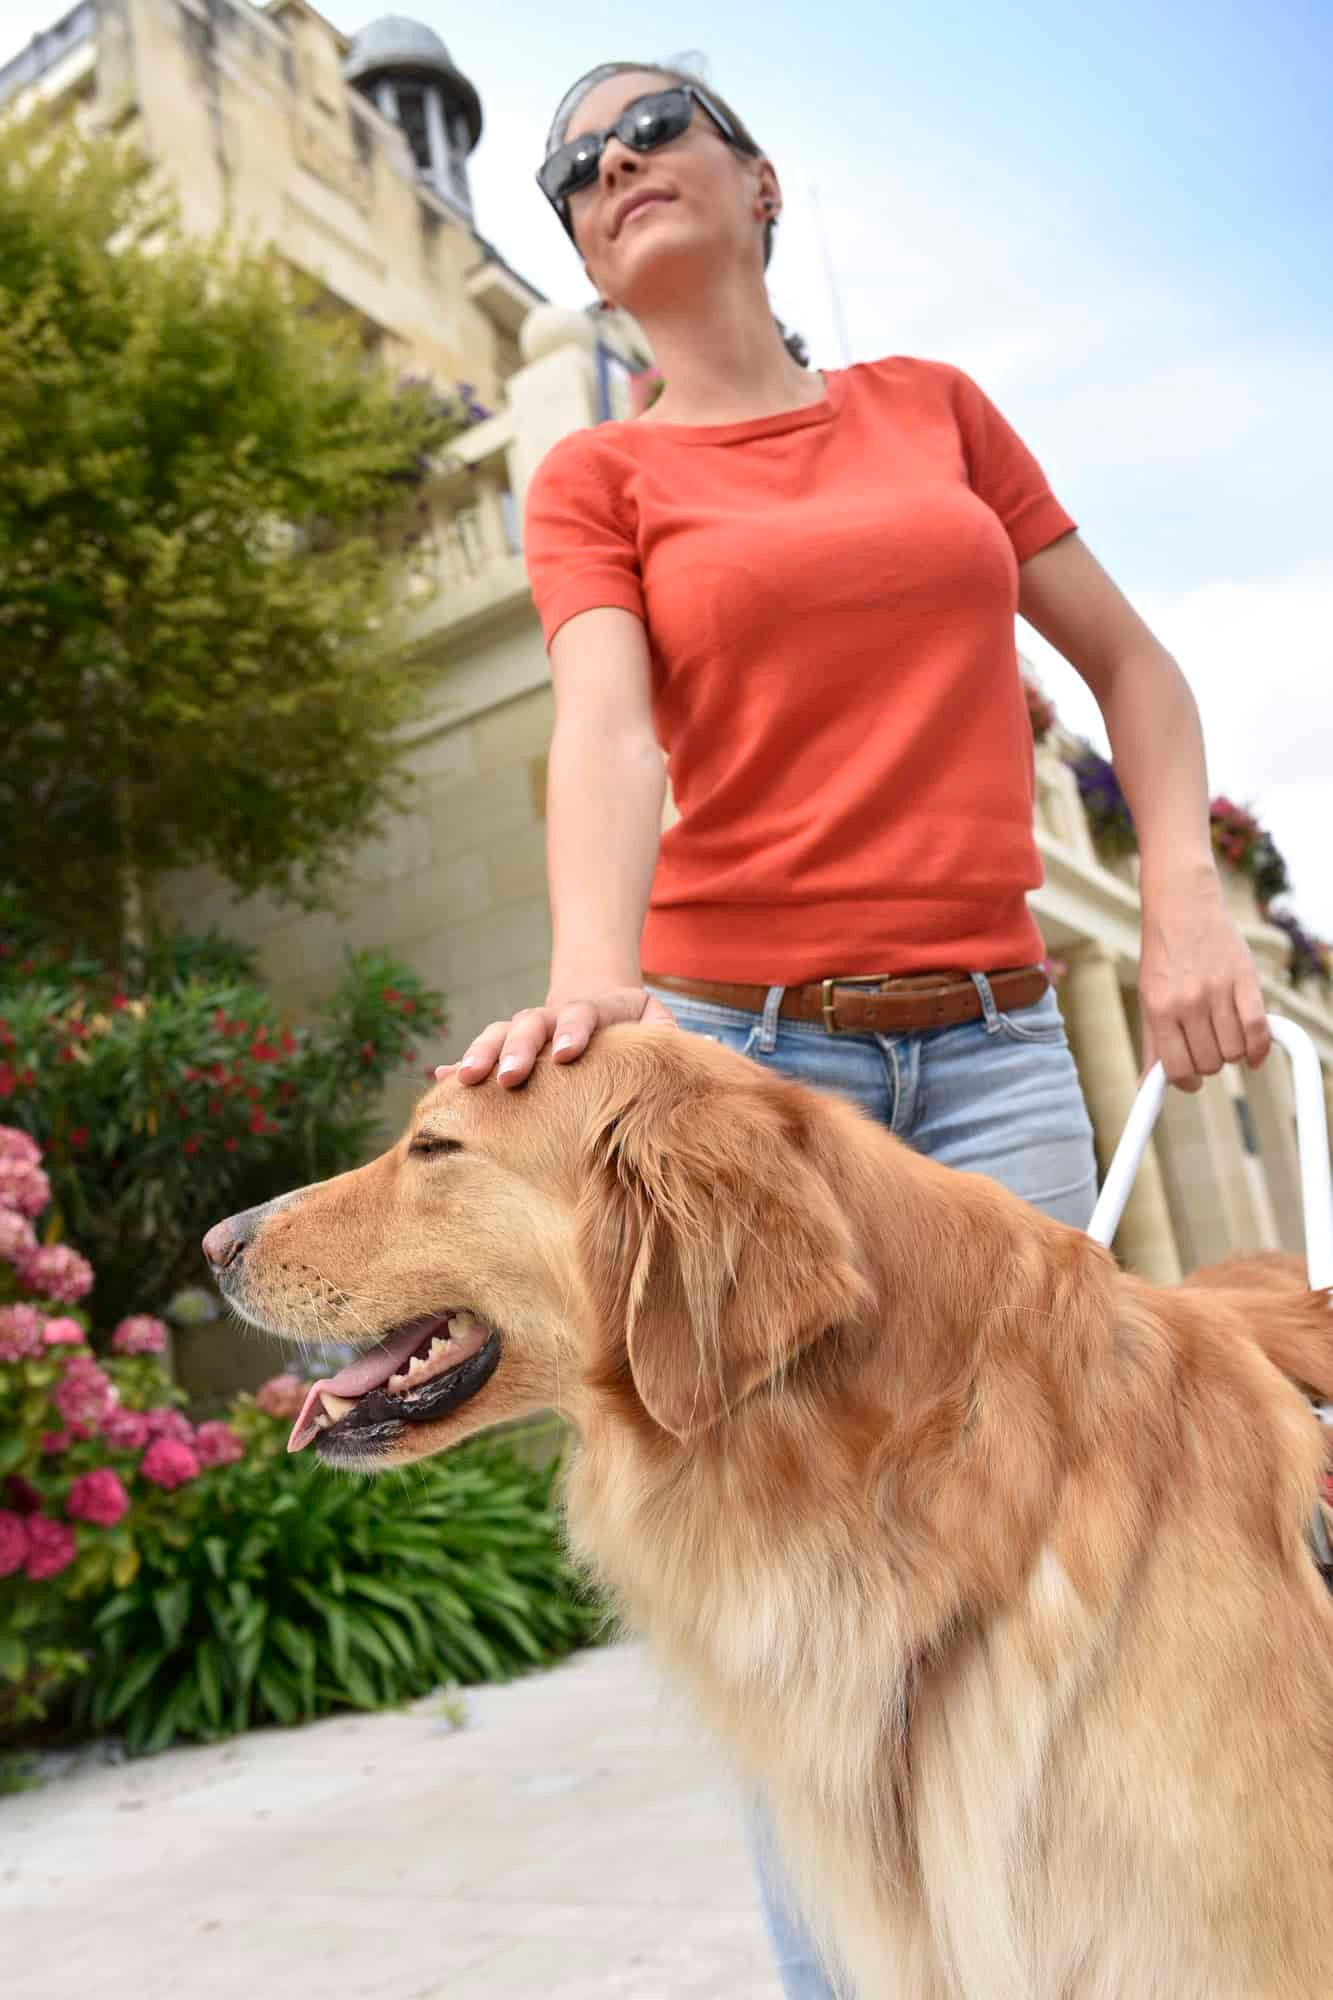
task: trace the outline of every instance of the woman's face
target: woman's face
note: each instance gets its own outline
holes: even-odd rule
[[[756,273],[763,273],[763,227],[772,217],[778,197],[777,179],[768,160],[741,155],[726,143],[706,111],[696,103],[690,125],[680,137],[649,153],[635,152],[613,135],[604,145],[597,180],[568,199],[570,225],[590,279],[604,300],[638,311],[666,281],[679,283],[682,263],[716,267],[721,259],[753,259]],[[591,88],[570,116],[564,137],[570,139],[607,130],[629,104],[649,93],[671,87],[673,79],[648,71],[617,75]]]

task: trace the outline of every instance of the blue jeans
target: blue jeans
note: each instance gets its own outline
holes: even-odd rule
[[[997,1010],[985,975],[973,974],[983,1008],[982,1019],[959,1026],[905,1035],[827,1034],[822,1026],[779,1020],[783,988],[770,989],[762,1015],[739,1012],[661,990],[656,993],[682,1027],[730,1047],[772,1070],[849,1099],[919,1152],[947,1165],[987,1174],[1058,1221],[1084,1229],[1096,1202],[1096,1173],[1091,1128],[1054,993],[1029,1007],[1006,1014]],[[787,2000],[835,2000],[836,1989],[801,1921],[777,1858],[766,1813],[758,1811],[753,1844],[767,1924]]]

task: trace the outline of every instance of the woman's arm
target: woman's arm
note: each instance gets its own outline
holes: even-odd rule
[[[553,957],[546,1003],[484,1028],[455,1069],[462,1082],[481,1082],[493,1069],[507,1086],[522,1083],[548,1041],[560,1062],[581,1056],[597,1027],[624,1020],[671,1020],[668,1012],[644,992],[639,961],[640,939],[658,851],[665,789],[665,765],[652,728],[649,655],[642,621],[627,611],[608,607],[589,610],[572,618],[556,633],[550,652],[556,711],[547,775],[547,868],[553,924]]]
[[[1135,821],[1139,844],[1142,939],[1139,976],[1145,1067],[1160,1056],[1170,1081],[1190,1091],[1229,1061],[1262,1062],[1270,1046],[1265,1010],[1254,961],[1224,905],[1210,838],[1206,764],[1197,706],[1180,669],[1077,536],[1071,533],[1021,565],[1019,611],[1076,669],[1095,695],[1105,720],[1115,767]]]

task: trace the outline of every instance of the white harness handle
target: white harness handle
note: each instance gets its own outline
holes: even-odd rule
[[[1333,1170],[1330,1166],[1328,1123],[1318,1055],[1306,1030],[1282,1016],[1268,1015],[1268,1024],[1274,1040],[1286,1050],[1292,1066],[1308,1274],[1312,1290],[1333,1286]],[[1166,1090],[1165,1071],[1158,1061],[1141,1084],[1097,1202],[1087,1233],[1096,1241],[1109,1247],[1118,1227],[1140,1163],[1160,1111]],[[1319,1412],[1324,1423],[1333,1425],[1333,1409],[1323,1404]]]

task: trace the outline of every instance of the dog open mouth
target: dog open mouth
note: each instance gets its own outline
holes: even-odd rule
[[[456,1311],[403,1326],[332,1377],[312,1383],[288,1441],[288,1452],[298,1452],[317,1438],[322,1446],[383,1444],[406,1424],[439,1419],[465,1403],[483,1387],[501,1358],[498,1334],[468,1311]]]

